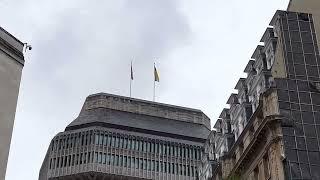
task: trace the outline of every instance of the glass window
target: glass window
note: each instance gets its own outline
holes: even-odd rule
[[[107,138],[107,145],[110,146],[111,146],[111,135],[108,135]]]
[[[310,104],[311,104],[310,93],[302,92],[299,93],[300,101],[301,103]]]
[[[121,154],[119,157],[119,166],[122,167],[123,165],[123,156]]]
[[[151,160],[148,160],[147,163],[147,167],[148,171],[151,171]]]
[[[154,153],[155,153],[155,142],[151,142],[151,152]]]
[[[118,148],[119,146],[119,137],[117,136],[116,135],[115,146],[116,147]]]
[[[313,138],[308,138],[306,139],[307,145],[307,147],[309,151],[318,151],[319,149],[318,148],[318,144],[317,139]]]
[[[289,20],[288,23],[289,29],[292,30],[297,30],[298,31],[299,30],[298,21],[294,20]]]
[[[137,157],[135,160],[135,168],[138,169],[139,169],[139,159]]]
[[[123,148],[123,137],[120,137],[119,144],[119,148]]]
[[[131,157],[131,168],[135,168],[135,160],[137,160],[133,157]]]
[[[159,154],[162,154],[162,145],[163,144],[159,143]]]
[[[115,158],[115,166],[119,166],[119,155],[116,155]]]
[[[138,150],[141,151],[143,151],[143,141],[139,141],[139,146]]]
[[[113,153],[111,156],[110,164],[113,166],[115,165],[115,155]]]
[[[147,150],[147,142],[145,141],[143,141],[143,152],[146,152]]]
[[[106,162],[109,166],[110,164],[110,154],[107,154],[106,158]]]
[[[151,152],[151,142],[149,141],[147,145],[147,151],[150,152]]]
[[[95,144],[98,145],[99,143],[99,134],[95,134]]]
[[[128,141],[128,139],[126,138],[124,138],[124,143],[123,148],[126,149],[127,149]]]
[[[152,160],[151,169],[153,171],[155,171],[155,162],[156,161]]]
[[[302,174],[302,178],[305,179],[310,179],[311,177],[310,173],[310,169],[308,165],[309,164],[300,164],[300,166]]]
[[[135,150],[136,139],[132,139],[132,143],[131,146],[132,144],[131,149],[134,150]]]
[[[308,137],[317,137],[316,130],[315,126],[313,125],[304,125],[305,135]]]
[[[115,143],[116,139],[114,135],[112,136],[111,145],[113,147],[115,147]]]
[[[99,139],[99,145],[103,145],[104,137],[104,135],[102,134],[100,134]]]
[[[311,112],[302,112],[302,117],[303,123],[310,124],[314,124],[313,113]]]
[[[132,142],[132,139],[128,139],[128,149],[132,149],[132,144],[131,146]]]
[[[147,170],[147,160],[145,158],[143,161],[143,170]]]
[[[315,54],[314,53],[314,45],[311,43],[303,43],[304,54],[305,53]]]
[[[157,143],[155,143],[155,153],[158,153],[159,144]]]
[[[125,155],[124,160],[124,167],[129,167],[130,169],[131,162],[131,158],[130,157],[126,157]]]
[[[292,178],[300,178],[301,176],[300,172],[301,172],[299,168],[299,165],[296,163],[290,163],[291,172]]]
[[[159,161],[156,161],[156,172],[159,172]]]
[[[167,173],[168,171],[167,167],[168,168],[167,166],[167,162],[164,162],[164,172]]]

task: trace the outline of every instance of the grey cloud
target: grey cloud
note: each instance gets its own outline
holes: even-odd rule
[[[6,5],[0,16],[15,8],[25,14],[20,19],[29,22],[18,25],[22,22],[7,22],[13,29],[18,28],[23,32],[20,37],[24,37],[31,42],[34,48],[27,57],[24,71],[18,110],[16,120],[14,139],[34,139],[33,146],[29,146],[22,154],[20,150],[27,146],[26,141],[13,142],[8,171],[8,179],[22,179],[21,175],[13,172],[17,170],[24,173],[23,179],[36,179],[47,146],[53,135],[62,129],[77,116],[84,99],[88,94],[102,91],[124,95],[128,95],[130,61],[134,56],[134,68],[135,72],[134,91],[136,97],[147,98],[151,97],[153,72],[153,63],[156,58],[161,60],[177,47],[183,45],[190,37],[191,33],[187,20],[178,9],[179,5],[177,1],[165,0],[158,1],[130,0],[98,1],[100,3],[92,3],[92,1],[31,1],[25,2],[16,0],[11,3]],[[19,164],[19,158],[31,164],[23,163]],[[35,130],[24,134],[26,128]],[[25,169],[26,165],[33,168]]]

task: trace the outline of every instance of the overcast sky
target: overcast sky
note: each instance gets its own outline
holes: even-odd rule
[[[30,0],[26,1],[18,0],[0,0],[0,25],[21,40],[32,44],[33,50],[26,54],[26,61],[23,73],[7,173],[7,180],[33,180],[38,178],[39,170],[51,139],[77,116],[86,96],[93,93],[104,92],[122,95],[129,95],[130,62],[134,58],[134,69],[133,96],[139,98],[151,100],[153,90],[153,64],[155,60],[160,76],[160,82],[157,87],[157,101],[172,104],[201,109],[210,117],[213,125],[218,117],[235,85],[240,77],[244,77],[243,70],[271,19],[277,9],[286,9],[288,0],[137,0],[106,0],[102,1],[76,0]]]

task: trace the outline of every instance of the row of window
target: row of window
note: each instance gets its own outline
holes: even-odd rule
[[[99,152],[93,153],[89,152],[85,153],[76,154],[65,156],[55,158],[51,158],[49,166],[50,169],[54,169],[58,168],[67,167],[84,164],[95,162],[96,163],[122,167],[136,169],[152,171],[181,175],[194,177],[197,176],[197,171],[195,166],[185,165],[167,162],[162,161],[148,160],[147,159],[116,155]]]
[[[88,132],[81,134],[75,134],[55,141],[52,146],[52,151],[56,150],[72,148],[76,146],[84,146],[92,144],[103,146],[113,147],[126,149],[144,152],[156,153],[156,154],[172,156],[185,158],[196,159],[200,160],[201,154],[201,150],[199,147],[183,146],[170,143],[162,143],[154,141],[146,141],[142,139],[138,138],[129,137],[125,137],[114,134],[110,134],[98,133],[94,134],[93,132]]]

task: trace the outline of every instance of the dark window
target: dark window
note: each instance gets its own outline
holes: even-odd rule
[[[308,22],[303,21],[299,21],[300,26],[300,30],[303,31],[309,31],[310,32],[311,31],[310,27],[310,23]]]
[[[293,55],[294,63],[300,64],[304,64],[304,58],[302,53],[298,53],[294,52]]]
[[[313,103],[317,105],[320,105],[320,94],[314,93],[311,94],[311,95]]]
[[[293,41],[300,42],[301,42],[300,35],[299,31],[290,31],[291,40]]]
[[[309,157],[311,165],[312,164],[319,164],[320,163],[320,159],[319,152],[309,152]]]
[[[307,111],[312,112],[312,106],[310,105],[301,104],[301,111]]]
[[[314,119],[316,124],[320,124],[320,113],[319,112],[315,112],[314,115]],[[320,128],[318,132],[320,133]]]
[[[306,64],[313,65],[317,65],[316,59],[315,55],[311,54],[305,54],[305,58]]]
[[[299,13],[298,15],[298,19],[304,21],[309,21],[309,19],[308,14],[304,13]]]
[[[313,41],[311,32],[302,32],[301,34],[302,42],[305,43],[312,43]]]
[[[309,166],[306,164],[300,164],[302,174],[302,178],[309,179],[311,178]]]
[[[298,103],[299,102],[298,97],[298,96],[297,92],[293,91],[291,91],[289,92],[290,100],[291,102],[295,102]]]
[[[278,96],[280,101],[289,101],[289,98],[288,91],[282,90],[278,90]]]
[[[301,178],[301,176],[300,172],[301,172],[299,168],[299,165],[296,163],[290,163],[291,172],[292,178]]]
[[[312,124],[314,124],[313,115],[313,113],[311,112],[302,112],[302,117],[303,123]]]
[[[297,83],[299,91],[309,91],[309,86],[307,81],[297,81]]]
[[[306,139],[307,143],[307,147],[309,151],[318,151],[319,149],[318,148],[318,144],[317,139],[312,138],[308,138]]]
[[[306,144],[305,139],[304,137],[297,137],[297,148],[303,150],[307,149],[306,148]]]
[[[290,20],[288,21],[289,29],[290,30],[299,30],[298,21],[294,20]]]
[[[296,148],[295,138],[292,136],[283,136],[285,146],[288,148]]]
[[[304,53],[309,53],[314,54],[314,47],[312,43],[304,43],[303,45]]]
[[[291,43],[292,47],[292,51],[298,53],[302,53],[303,52],[302,48],[302,44],[299,42],[293,42]]]
[[[292,117],[295,122],[300,123],[302,122],[301,117],[301,113],[298,111],[292,111]]]
[[[304,163],[308,163],[308,160],[307,151],[298,151],[299,160],[300,164],[301,162]]]
[[[310,94],[305,92],[301,92],[299,93],[300,101],[301,103],[310,104],[311,104]]]
[[[295,128],[294,126],[296,136],[304,136],[303,130],[303,126],[300,124],[295,124]]]
[[[304,75],[302,76],[306,75],[306,70],[304,65],[297,64],[296,63],[295,68],[296,75]]]
[[[311,166],[311,173],[312,179],[320,179],[320,167],[318,166]]]

